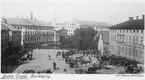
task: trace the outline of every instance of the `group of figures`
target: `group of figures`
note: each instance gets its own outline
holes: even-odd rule
[[[105,55],[101,57],[102,59],[102,63],[106,63],[107,64],[108,63],[110,65],[124,67],[124,71],[121,71],[120,74],[139,74],[144,72],[144,71],[143,67],[138,64],[142,64],[138,62],[133,60],[128,59],[124,57],[116,56],[115,55],[105,56]]]
[[[36,73],[40,74],[41,73],[45,73],[49,74],[54,73],[50,70],[52,69],[47,69],[49,70],[38,71],[30,70],[26,70],[22,73]]]
[[[140,64],[139,62],[132,60],[126,59],[128,58],[112,55],[101,55],[99,51],[93,50],[79,50],[74,49],[64,52],[65,51],[59,52],[58,53],[57,55],[62,55],[62,58],[64,58],[66,63],[69,64],[70,64],[70,68],[76,68],[76,73],[90,73],[88,74],[98,73],[95,71],[103,69],[107,69],[108,71],[108,69],[113,70],[113,67],[121,67],[124,69],[122,70],[117,74],[137,74],[144,73],[144,68],[142,66],[138,66],[138,64]],[[92,58],[91,60],[90,55],[97,59],[99,63],[98,62],[96,66],[96,64],[92,64],[92,66],[88,67],[86,68],[88,69],[81,69],[78,65],[80,64],[78,64],[80,61],[81,65],[84,64],[92,63]],[[80,54],[81,56],[78,57],[77,55],[76,58],[75,59],[71,57],[74,55],[76,55],[76,54]],[[86,56],[89,57],[89,61],[85,61],[83,58]]]
[[[119,67],[123,67],[123,71],[122,69],[118,74],[139,74],[144,72],[144,69],[141,67],[137,65],[141,63],[131,60],[129,60],[129,59],[118,56],[112,55],[101,55],[99,51],[93,50],[81,50],[71,49],[73,50],[63,51],[57,51],[56,58],[60,56],[61,56],[64,61],[65,59],[65,63],[70,65],[70,68],[74,68],[74,70],[76,74],[104,74],[99,72],[101,70],[108,70],[113,71],[114,67],[114,66]],[[24,71],[24,73],[46,73],[50,74],[54,72],[50,69],[42,71],[38,71],[36,72],[32,70]],[[95,57],[98,62],[97,64],[92,64],[92,56],[94,59]],[[55,61],[53,61],[53,70],[54,70],[58,69],[56,67],[57,65]],[[88,66],[81,66],[84,64],[91,64],[91,67],[90,65]],[[49,60],[51,60],[51,55],[48,55]],[[85,60],[84,57],[88,57],[88,60]],[[67,69],[64,69],[64,72],[67,72]],[[31,56],[30,54],[29,56]],[[77,56],[78,55],[80,56]]]
[[[97,58],[98,62],[100,60],[98,60],[101,54],[100,55],[99,51],[93,50],[80,50],[72,49],[68,51],[59,51],[58,50],[57,55],[61,55],[63,59],[64,58],[65,59],[65,63],[70,65],[70,68],[75,68],[76,70],[75,71],[77,74],[82,70],[77,70],[78,68],[83,67],[83,66],[87,67],[87,65],[88,65],[92,64],[93,66],[92,62],[92,57],[95,58]],[[85,69],[86,72],[91,70],[90,69],[89,66],[88,69]],[[100,68],[94,66],[93,67],[93,68],[98,69]]]

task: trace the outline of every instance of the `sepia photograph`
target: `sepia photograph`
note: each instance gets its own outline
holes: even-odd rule
[[[78,0],[80,1],[74,0],[69,1],[65,0],[60,1],[56,0],[28,1],[15,1],[0,1],[1,9],[1,71],[2,74],[45,74],[144,74],[144,53],[145,45],[144,41],[145,13],[145,1],[141,0],[127,0],[129,1],[121,0],[116,1],[110,0],[107,1],[103,0]]]

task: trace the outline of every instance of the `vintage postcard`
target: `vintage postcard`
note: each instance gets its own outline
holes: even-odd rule
[[[114,77],[131,77],[137,79],[136,77],[140,78],[144,78],[144,51],[145,47],[144,38],[145,16],[145,1],[141,0],[127,0],[129,1],[121,0],[116,1],[110,0],[69,0],[49,0],[29,1],[1,1],[1,51],[1,72],[0,79],[22,79],[43,78],[52,79],[58,74],[62,74],[64,79],[66,74],[71,74],[72,79],[78,79],[75,77],[73,77],[73,74],[82,75],[94,76],[94,80],[95,80],[95,75],[99,77],[100,80],[102,76],[114,75]],[[85,76],[87,80],[92,78],[88,78]]]

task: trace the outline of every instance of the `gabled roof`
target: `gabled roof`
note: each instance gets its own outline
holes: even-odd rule
[[[60,31],[58,32],[63,31],[69,31],[64,28],[61,29],[57,31]]]
[[[99,24],[95,26],[97,27],[108,28],[112,26],[108,24]]]
[[[4,19],[6,20],[8,24],[13,25],[35,25],[31,20],[23,18],[17,18],[5,17]]]
[[[144,20],[143,19],[140,19],[136,20],[131,20],[120,23],[109,28],[112,29],[139,29],[143,30],[144,28]]]
[[[49,22],[45,22],[37,19],[33,19],[32,21],[32,19],[20,18],[14,18],[8,17],[4,17],[4,18],[7,22],[8,24],[13,25],[30,25],[35,26],[33,25],[38,26],[49,26],[50,28],[50,23]],[[52,26],[51,25],[51,27],[52,27]]]
[[[10,25],[3,22],[0,24],[3,26],[1,27],[11,31],[21,31],[15,28]]]

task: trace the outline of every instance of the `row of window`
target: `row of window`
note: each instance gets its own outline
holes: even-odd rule
[[[134,58],[142,59],[144,54],[143,55],[143,51],[135,49],[136,48],[131,48],[122,46],[121,48],[121,46],[117,46],[112,44],[111,46],[110,44],[110,50],[114,50],[113,51],[118,53],[121,54],[125,53],[125,55],[132,56],[136,57]],[[116,48],[117,48],[117,49],[116,50]]]
[[[33,26],[34,27],[30,26],[23,26],[24,27],[26,28],[24,29],[31,30],[53,30],[53,28],[51,27],[41,27],[43,26],[39,27]],[[22,29],[22,26],[18,26],[13,26],[18,29]]]
[[[117,33],[133,33],[138,32],[136,33],[140,32],[143,33],[143,30],[110,30],[110,32]]]
[[[74,32],[74,30],[68,30],[68,32]]]
[[[40,36],[42,37],[38,36],[40,37],[26,37],[24,38],[24,42],[43,42],[50,41],[54,41],[54,37],[52,36]],[[60,41],[58,40],[60,39],[58,35],[56,38],[56,41]]]
[[[129,36],[125,35],[127,36],[123,35],[117,34],[117,36],[112,34],[111,37],[112,42],[113,41],[117,41],[126,42],[139,44],[143,44],[143,37],[135,36],[137,37],[133,36]]]
[[[66,27],[69,28],[76,28],[76,26],[68,26],[70,27]]]
[[[41,35],[46,34],[44,35],[49,34],[53,34],[53,32],[51,31],[47,32],[37,31],[25,31],[25,35],[36,35],[40,34]]]
[[[68,29],[73,28],[73,29],[77,27],[75,26],[56,26],[56,28],[67,28]]]
[[[73,35],[73,33],[68,33],[69,36]]]

